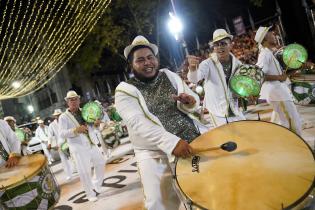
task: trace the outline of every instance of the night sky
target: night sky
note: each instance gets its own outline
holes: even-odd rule
[[[181,0],[174,0],[176,9],[177,15],[180,16],[184,25],[184,35],[190,49],[195,48],[195,36],[199,38],[200,43],[206,43],[211,40],[213,31],[217,28],[225,28],[225,19],[232,33],[234,33],[233,18],[238,16],[242,16],[245,25],[247,29],[250,29],[249,12],[251,13],[253,19],[256,23],[256,30],[259,25],[268,25],[272,19],[276,19],[276,13],[277,13],[275,0],[263,0],[262,6],[258,7],[249,2],[249,0],[196,0],[189,4],[185,1]],[[302,4],[302,0],[277,0],[281,10],[283,25],[287,33],[286,40],[287,44],[295,42],[299,43],[307,47],[310,54],[314,59],[315,50],[314,41],[311,36],[310,29],[308,25],[305,9]],[[165,1],[166,5],[162,14],[162,19],[167,17],[166,12],[171,10],[171,4]],[[308,5],[311,5],[310,0],[307,0]]]

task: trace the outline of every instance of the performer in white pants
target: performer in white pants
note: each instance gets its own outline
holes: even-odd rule
[[[37,128],[35,132],[35,137],[36,137],[40,140],[42,148],[43,148],[44,153],[48,160],[48,163],[51,164],[54,160],[51,155],[48,149],[47,148],[49,138],[48,137],[48,126],[44,125],[44,121],[42,120],[38,120],[38,122],[37,122],[39,126]]]
[[[214,51],[209,58],[203,61],[199,64],[199,58],[194,56],[188,56],[189,70],[187,77],[189,81],[196,84],[201,80],[205,79],[204,89],[205,93],[204,103],[209,112],[210,118],[214,127],[216,127],[233,121],[246,120],[238,105],[238,98],[231,90],[229,86],[229,81],[231,77],[241,64],[241,62],[231,53],[233,36],[229,34],[223,29],[216,29],[213,34],[213,39],[211,43],[213,45]]]
[[[293,101],[292,95],[290,92],[290,90],[285,82],[287,79],[286,71],[284,73],[278,61],[273,54],[271,49],[276,43],[276,38],[272,31],[270,31],[270,27],[260,27],[257,31],[255,36],[255,40],[259,46],[259,54],[257,64],[262,69],[265,74],[265,81],[262,86],[260,95],[262,99],[266,99],[269,104],[271,104],[274,110],[277,114],[279,118],[280,125],[284,126],[288,128],[297,134],[301,136],[302,127],[301,118],[299,114]]]
[[[77,169],[80,177],[81,182],[87,195],[89,201],[96,201],[97,199],[96,194],[93,190],[100,193],[104,191],[102,187],[105,169],[105,160],[102,154],[100,149],[97,145],[99,144],[98,139],[96,135],[95,128],[99,126],[99,120],[93,125],[86,125],[81,115],[81,111],[79,107],[80,103],[80,96],[74,91],[69,91],[64,99],[67,101],[68,109],[59,117],[59,121],[60,137],[67,139],[71,155],[73,155],[75,160]],[[91,169],[93,165],[95,173],[95,183],[93,184],[92,180]]]
[[[126,82],[122,82],[116,87],[115,101],[115,105],[119,114],[127,125],[129,133],[130,140],[133,145],[143,188],[145,200],[145,208],[149,210],[174,210],[178,209],[180,205],[180,201],[172,184],[172,172],[168,158],[172,155],[179,157],[187,157],[193,152],[188,143],[195,139],[200,134],[188,114],[196,110],[199,105],[199,98],[181,79],[178,75],[167,69],[159,69],[159,65],[157,57],[158,49],[156,45],[149,43],[145,37],[141,36],[137,36],[131,44],[125,48],[124,54],[135,76]]]
[[[63,151],[61,151],[61,146],[65,141],[65,140],[61,138],[59,132],[60,134],[58,122],[59,117],[62,113],[63,112],[59,109],[56,109],[53,114],[53,117],[56,119],[51,123],[50,123],[48,131],[49,142],[48,143],[48,149],[52,149],[53,148],[57,149],[60,156],[61,162],[63,166],[63,168],[66,174],[66,179],[69,180],[72,178],[72,174],[73,172],[71,160],[69,159]]]

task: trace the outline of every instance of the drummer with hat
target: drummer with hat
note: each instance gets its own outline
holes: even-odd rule
[[[265,75],[265,81],[262,86],[260,94],[261,98],[266,100],[272,106],[274,110],[279,116],[280,125],[284,126],[288,128],[297,134],[301,136],[302,126],[301,119],[296,107],[293,102],[293,98],[289,88],[285,82],[287,78],[286,72],[284,72],[279,62],[273,54],[272,49],[276,42],[277,42],[276,37],[270,27],[259,27],[255,35],[255,41],[257,42],[259,49],[259,53],[258,60],[256,65],[262,68]]]
[[[48,144],[48,149],[52,149],[53,148],[57,150],[60,156],[61,162],[63,166],[63,168],[66,174],[66,180],[71,180],[72,176],[72,166],[71,162],[68,158],[65,153],[61,151],[61,146],[64,142],[65,144],[65,139],[61,138],[60,135],[59,121],[59,117],[62,113],[63,112],[59,109],[55,109],[52,115],[53,115],[54,119],[49,125],[48,130],[48,139],[49,137]]]
[[[188,115],[196,110],[199,105],[199,98],[181,79],[178,75],[167,69],[159,69],[159,64],[157,56],[158,52],[158,46],[149,42],[144,36],[137,36],[130,45],[125,48],[124,53],[134,77],[126,82],[121,82],[117,87],[115,93],[115,105],[119,114],[126,124],[129,132],[130,140],[133,145],[143,189],[145,200],[145,208],[149,210],[155,210],[178,209],[180,202],[173,188],[171,166],[167,157],[173,155],[179,157],[186,157],[192,154],[192,150],[188,143],[200,135],[193,121]]]
[[[197,56],[188,56],[189,71],[187,76],[189,81],[196,84],[199,80],[205,79],[204,87],[205,93],[204,103],[209,112],[213,126],[216,127],[224,124],[228,122],[243,120],[246,120],[238,105],[238,100],[237,95],[233,94],[229,86],[229,79],[242,63],[231,53],[233,35],[228,34],[225,29],[216,29],[213,34],[213,39],[210,45],[213,46],[213,52],[210,57],[199,64],[200,60]]]
[[[12,167],[18,164],[19,159],[21,155],[21,147],[20,142],[15,134],[5,120],[0,120],[0,166]]]
[[[71,154],[74,158],[81,182],[87,195],[89,201],[95,202],[97,199],[95,191],[99,193],[105,192],[102,186],[105,170],[105,160],[98,145],[99,141],[96,135],[96,130],[99,125],[99,121],[97,121],[92,125],[87,125],[82,116],[80,106],[80,96],[74,91],[72,90],[67,92],[65,99],[67,103],[68,107],[65,112],[60,115],[59,120],[60,137],[67,140]],[[96,181],[95,183],[92,182],[92,178],[91,169],[92,166],[94,166]]]

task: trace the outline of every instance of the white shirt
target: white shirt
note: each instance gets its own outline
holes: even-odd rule
[[[199,80],[205,79],[205,86],[204,84],[205,96],[204,100],[205,102],[205,106],[209,111],[212,114],[218,117],[223,117],[228,116],[228,108],[230,104],[231,109],[236,116],[243,116],[238,107],[238,102],[237,97],[233,97],[233,94],[230,89],[226,81],[226,77],[222,66],[217,57],[216,53],[212,53],[209,58],[201,62],[197,70],[195,71],[189,71],[187,76],[189,81],[196,84]],[[231,76],[237,70],[241,63],[233,54],[229,54],[232,56],[232,65]]]
[[[288,87],[285,82],[275,81],[265,81],[262,86],[260,94],[260,98],[265,99],[268,101],[293,101],[290,91]],[[271,50],[267,48],[260,46],[260,52],[258,58],[258,60],[256,65],[260,67],[263,71],[265,75],[282,75],[282,70],[281,66],[278,61],[274,56]]]
[[[42,142],[48,143],[49,140],[48,135],[48,126],[44,125],[44,128],[40,128],[42,127],[38,126],[35,132],[35,137],[39,138],[41,141]]]
[[[57,119],[56,119],[51,123],[50,124],[48,128],[48,144],[51,144],[52,148],[53,147],[59,146],[60,147],[63,142],[64,144],[64,139],[63,139],[60,137],[59,126]]]
[[[0,140],[4,148],[8,154],[13,153],[21,154],[20,153],[21,147],[20,142],[17,138],[15,134],[10,127],[4,120],[0,120]],[[4,165],[6,161],[0,156],[0,166]]]

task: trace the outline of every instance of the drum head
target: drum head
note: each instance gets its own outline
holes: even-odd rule
[[[195,204],[200,207],[208,209],[223,210],[229,209],[238,210],[265,210],[282,209],[294,207],[308,195],[314,183],[315,171],[315,165],[314,156],[308,145],[297,135],[285,128],[271,123],[259,121],[238,121],[214,129],[202,135],[191,143],[192,147],[196,149],[206,148],[219,146],[228,141],[232,141],[237,143],[237,149],[232,152],[228,152],[221,150],[215,150],[200,153],[190,158],[184,159],[179,159],[176,164],[176,177],[178,185],[183,193]]]
[[[64,142],[61,146],[61,150],[64,152],[68,150],[69,148],[69,146],[67,142]]]
[[[283,52],[283,61],[289,68],[296,69],[300,68],[303,64],[303,63],[307,61],[308,55],[306,50],[302,45],[298,44],[291,44],[286,47],[285,48]]]
[[[82,109],[82,116],[84,120],[88,123],[92,123],[96,121],[94,120],[100,119],[102,116],[102,110],[99,104],[95,102],[90,102],[86,104],[85,104]]]
[[[31,178],[35,175],[40,171],[42,167],[44,167],[46,163],[46,159],[44,155],[40,154],[32,154],[34,155],[23,156],[21,157],[19,162],[17,166],[11,168],[7,168],[4,166],[0,167],[0,189],[4,187],[6,189],[14,187],[23,183],[27,180]]]

